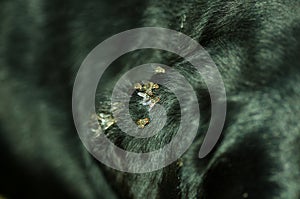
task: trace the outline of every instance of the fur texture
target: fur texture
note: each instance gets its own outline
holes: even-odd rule
[[[219,0],[207,1],[202,0],[186,1],[170,0],[134,1],[99,1],[95,0],[83,1],[33,0],[15,1],[1,0],[0,5],[0,99],[0,137],[1,171],[0,194],[8,198],[194,198],[209,199],[222,198],[300,199],[300,125],[298,121],[300,117],[300,55],[300,2],[296,0],[285,1],[273,0],[223,1]],[[165,168],[154,172],[143,174],[132,174],[115,171],[99,163],[88,154],[78,137],[73,123],[71,109],[71,95],[74,78],[81,63],[90,50],[108,37],[125,30],[144,26],[155,26],[168,28],[180,31],[198,41],[210,54],[222,75],[226,89],[228,111],[222,136],[214,150],[204,159],[198,159],[197,155],[209,120],[210,101],[206,88],[201,79],[194,74],[187,62],[168,53],[151,50],[140,52],[134,52],[121,58],[115,64],[115,70],[107,72],[107,89],[122,72],[142,63],[157,62],[172,66],[185,75],[194,87],[201,102],[201,127],[193,144],[181,158],[182,167],[177,161]],[[168,143],[177,127],[179,107],[175,97],[168,94],[168,90],[161,90],[164,105],[169,114],[168,125],[156,138],[141,141],[124,136],[114,127],[109,130],[110,139],[129,150],[152,150]],[[107,109],[109,102],[109,90],[107,95],[97,98],[99,111]],[[143,110],[133,98],[132,105],[133,117],[138,117]]]

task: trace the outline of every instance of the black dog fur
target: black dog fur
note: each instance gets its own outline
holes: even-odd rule
[[[83,1],[33,0],[15,1],[1,0],[0,5],[0,82],[0,120],[1,170],[0,195],[9,198],[182,198],[220,199],[246,198],[273,199],[300,199],[300,127],[298,123],[300,106],[300,55],[300,2],[296,0],[284,1],[277,0],[223,1],[219,0],[209,1],[196,0],[192,1],[165,0],[141,1],[134,0],[117,1],[95,0]],[[198,159],[198,154],[209,119],[209,97],[203,83],[197,78],[184,60],[178,59],[167,53],[148,51],[140,54],[123,57],[119,62],[124,68],[119,68],[111,74],[142,63],[157,62],[171,65],[183,73],[195,87],[201,103],[201,128],[195,141],[181,159],[182,167],[176,162],[163,169],[151,173],[139,174],[124,173],[110,169],[93,159],[85,149],[78,137],[72,120],[71,105],[72,86],[78,69],[85,56],[99,43],[114,34],[133,28],[148,26],[163,27],[180,31],[198,41],[210,54],[217,66],[225,83],[227,98],[227,116],[222,136],[213,152],[203,159]],[[176,126],[178,108],[175,98],[170,97],[165,99],[165,106],[171,115],[169,127],[159,138],[148,141],[145,150],[149,150],[162,146],[169,141]],[[137,141],[119,135],[116,128],[111,128],[114,134],[111,138],[127,149],[138,150]],[[100,100],[109,101],[109,96],[105,96]]]

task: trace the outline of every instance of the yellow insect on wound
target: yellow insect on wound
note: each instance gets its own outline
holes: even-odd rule
[[[158,65],[155,69],[155,73],[165,73],[165,69],[159,66]]]
[[[159,85],[158,84],[154,84],[153,87],[154,89],[158,89],[159,87]]]
[[[136,90],[140,90],[141,92],[142,88],[142,85],[140,83],[136,83],[135,85],[134,83],[134,87]]]
[[[149,118],[143,118],[145,119],[140,119],[136,122],[139,128],[144,128],[149,122],[150,121]]]
[[[159,87],[159,85],[155,83],[151,82],[147,82],[145,83],[135,83],[134,86],[135,89],[138,90],[137,95],[143,98],[142,100],[143,101],[139,103],[143,105],[149,107],[148,110],[149,111],[153,108],[156,103],[160,101],[160,98],[154,95],[153,91],[151,90],[160,88]],[[135,123],[137,124],[139,128],[144,128],[150,122],[149,118],[143,118],[145,119],[140,119]]]
[[[159,85],[152,82],[149,82],[143,86],[143,88],[146,94],[150,95],[148,96],[153,96],[153,92],[151,91],[154,89],[158,89],[159,87]]]
[[[113,125],[116,121],[112,116],[108,114],[100,113],[98,119],[99,119],[101,123],[101,128],[102,126],[103,130],[106,130]]]

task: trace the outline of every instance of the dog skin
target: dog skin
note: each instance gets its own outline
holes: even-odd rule
[[[279,199],[300,199],[300,126],[298,122],[300,106],[300,55],[300,2],[295,0],[287,1],[194,1],[135,1],[59,1],[33,0],[15,1],[1,0],[0,5],[0,82],[1,99],[0,114],[1,177],[0,188],[0,196],[8,198],[179,198],[223,199],[244,198]],[[71,106],[72,88],[77,71],[85,57],[95,46],[110,36],[129,29],[150,26],[168,28],[182,32],[199,42],[211,56],[222,76],[226,88],[227,104],[227,113],[225,125],[220,139],[212,152],[202,160],[197,157],[210,118],[210,100],[206,87],[201,78],[196,75],[187,62],[169,53],[152,50],[141,52],[134,52],[121,58],[107,74],[102,88],[107,94],[97,96],[98,111],[108,109],[109,99],[109,89],[122,73],[130,68],[140,64],[153,62],[166,64],[175,68],[187,78],[197,93],[201,111],[201,122],[199,131],[193,143],[179,160],[160,170],[142,174],[131,174],[110,169],[97,161],[87,152],[79,138],[73,123]],[[179,106],[175,98],[165,90],[160,90],[161,101],[169,115],[169,124],[157,137],[142,142],[122,136],[118,128],[112,127],[107,132],[111,140],[128,150],[145,151],[160,148],[170,141],[177,127]],[[145,111],[139,104],[138,100],[132,99],[132,116],[138,118],[143,116],[138,114]]]

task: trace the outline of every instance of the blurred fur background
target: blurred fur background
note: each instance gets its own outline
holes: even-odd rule
[[[300,20],[300,2],[296,0],[282,1],[278,0],[214,1],[196,0],[192,1],[166,0],[162,1],[154,0],[149,1],[127,0],[122,1],[92,0],[83,1],[73,0],[58,1],[34,0],[0,0],[0,166],[0,197],[10,198],[170,198],[233,199],[237,198],[286,199],[300,199],[300,125],[298,121],[300,117]],[[202,128],[193,144],[180,160],[159,171],[143,174],[132,174],[119,172],[106,167],[92,158],[81,143],[73,123],[71,108],[72,87],[78,68],[85,57],[94,47],[107,38],[122,31],[143,26],[154,26],[168,28],[183,32],[199,42],[210,54],[222,75],[227,93],[227,117],[222,136],[213,152],[204,159],[198,159],[197,155],[202,142],[203,133],[209,120],[209,97],[203,84],[183,60],[177,59],[167,53],[147,51],[140,55],[123,57],[118,63],[119,67],[106,78],[113,79],[118,76],[116,73],[142,63],[157,62],[173,66],[184,74],[194,86],[200,99]],[[160,138],[152,140],[145,146],[148,150],[166,144],[174,131],[177,114],[176,100],[172,98],[165,98],[166,108],[171,114],[171,122]],[[113,134],[111,138],[127,149],[136,150],[136,140],[130,140],[119,135],[116,128],[112,128]],[[109,101],[109,96],[101,96],[104,104]]]

